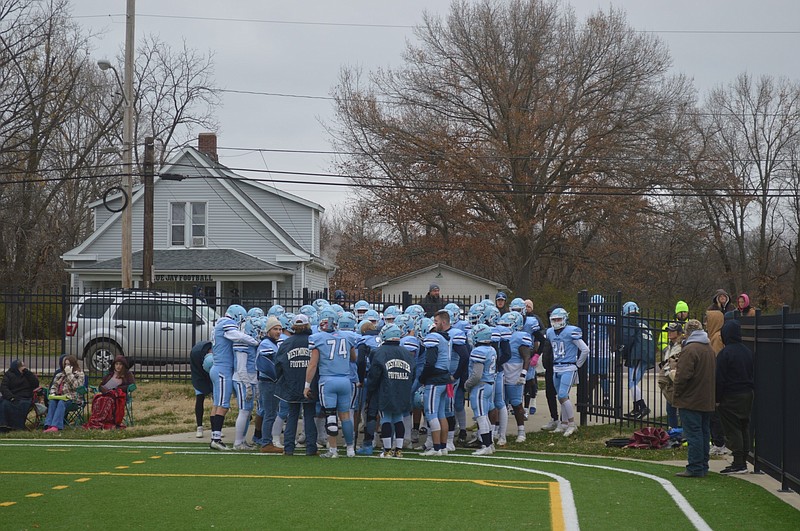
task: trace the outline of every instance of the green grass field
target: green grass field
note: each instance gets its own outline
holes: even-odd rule
[[[576,521],[582,529],[638,529],[653,525],[689,530],[696,511],[695,527],[719,529],[800,529],[800,513],[755,485],[739,479],[712,474],[706,478],[693,480],[673,477],[678,468],[664,464],[608,458],[584,458],[505,451],[490,457],[475,458],[465,451],[443,458],[421,458],[409,451],[403,459],[358,458],[331,460],[301,456],[288,457],[236,452],[210,452],[205,444],[158,444],[115,441],[18,440],[5,438],[0,443],[0,529],[155,528],[294,529],[304,527],[363,529],[440,529],[453,527],[573,529]]]

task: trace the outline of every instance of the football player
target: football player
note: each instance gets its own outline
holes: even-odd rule
[[[409,415],[411,408],[411,391],[415,374],[414,359],[411,353],[399,344],[402,334],[399,327],[393,324],[385,326],[380,332],[381,346],[374,351],[369,373],[367,398],[368,408],[372,408],[374,401],[381,416],[381,435],[384,450],[379,457],[402,457],[402,452],[405,434],[405,426],[403,419]],[[394,443],[391,441],[394,434]]]
[[[516,443],[525,442],[525,418],[524,409],[522,404],[524,387],[531,356],[532,342],[531,336],[522,330],[524,319],[520,313],[512,310],[500,317],[499,324],[512,330],[509,342],[511,353],[510,359],[505,363],[503,367],[506,404],[511,406],[517,423],[517,436]]]
[[[562,308],[557,308],[550,314],[550,322],[551,326],[547,331],[546,336],[552,347],[554,376],[553,381],[561,407],[560,416],[560,424],[553,432],[561,432],[567,438],[577,431],[574,416],[574,410],[569,395],[570,389],[577,379],[577,371],[585,363],[590,350],[583,340],[581,328],[567,324],[568,312]]]
[[[448,428],[446,417],[446,409],[448,398],[448,392],[452,393],[452,387],[453,379],[450,372],[450,340],[448,332],[440,329],[443,317],[437,313],[432,326],[426,322],[427,330],[423,330],[426,334],[423,341],[425,348],[425,363],[419,381],[425,386],[424,395],[424,413],[430,428],[429,432],[432,442],[432,447],[420,455],[426,456],[438,456],[447,455],[446,443]]]
[[[212,432],[211,437],[210,448],[217,450],[230,450],[221,440],[224,419],[230,407],[230,398],[233,392],[234,352],[233,348],[234,342],[241,342],[248,345],[257,346],[259,342],[243,332],[241,328],[246,316],[246,310],[241,305],[230,305],[227,310],[224,317],[218,319],[214,329],[213,366],[209,372],[213,386],[213,405],[210,419]]]
[[[328,451],[322,454],[321,457],[334,458],[338,457],[337,441],[338,429],[337,415],[342,424],[342,429],[348,457],[355,457],[353,423],[349,411],[351,399],[350,376],[350,363],[356,360],[356,351],[349,338],[335,333],[338,316],[334,311],[325,309],[320,313],[319,332],[309,337],[309,346],[311,357],[306,373],[304,396],[311,398],[311,383],[319,370],[319,397],[326,421],[325,425],[328,436]]]
[[[493,408],[494,396],[494,388],[497,355],[492,343],[492,330],[488,325],[478,324],[472,328],[472,342],[475,346],[470,353],[469,366],[469,376],[465,383],[465,389],[469,394],[475,420],[478,426],[478,432],[481,448],[473,453],[473,455],[490,455],[495,452],[492,437],[492,427],[488,417],[488,411]]]

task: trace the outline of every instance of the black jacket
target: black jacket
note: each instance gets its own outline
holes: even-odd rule
[[[428,292],[421,302],[420,304],[423,308],[426,316],[432,318],[438,310],[443,309],[445,305],[444,301],[440,296],[436,297],[432,296],[430,292]]]
[[[288,402],[311,402],[315,400],[306,399],[304,395],[304,388],[306,372],[311,356],[308,346],[309,342],[310,330],[295,334],[283,341],[279,348],[275,360],[276,378],[276,387],[275,396]],[[316,375],[311,386],[313,398],[316,394],[318,378]]]
[[[26,368],[21,372],[17,369],[16,361],[12,361],[10,369],[4,375],[0,388],[3,398],[12,402],[21,399],[28,400],[32,400],[34,390],[39,387],[39,381],[35,374]]]
[[[415,362],[411,353],[396,341],[392,342],[387,342],[374,351],[368,378],[367,400],[371,405],[376,399],[379,411],[389,414],[408,414],[411,410],[411,394],[415,373]]]
[[[752,391],[754,387],[754,364],[752,351],[741,342],[741,327],[739,322],[735,320],[724,322],[721,332],[721,336],[725,346],[718,354],[716,360],[716,402],[720,403],[724,395],[742,394]]]
[[[213,388],[209,374],[203,366],[205,356],[211,349],[212,345],[211,341],[200,341],[192,349],[190,355],[190,363],[192,386],[198,391],[204,395],[212,394]]]

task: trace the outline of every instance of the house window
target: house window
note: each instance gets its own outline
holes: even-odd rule
[[[170,204],[170,212],[171,216],[170,225],[170,245],[174,247],[206,247],[207,227],[207,207],[206,203],[194,202],[174,202]]]

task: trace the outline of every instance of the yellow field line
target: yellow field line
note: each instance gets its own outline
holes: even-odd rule
[[[551,527],[553,531],[564,531],[566,528],[563,514],[563,510],[559,482],[549,482],[550,499]]]
[[[141,473],[109,472],[88,472],[30,471],[0,471],[0,475],[36,475],[40,476],[51,475],[105,476],[171,478],[216,478],[239,479],[273,479],[316,480],[355,481],[386,481],[393,482],[407,481],[430,482],[473,483],[484,486],[492,486],[508,488],[528,488],[526,487],[513,487],[513,485],[541,485],[546,486],[537,490],[543,490],[549,485],[552,493],[552,483],[545,481],[490,480],[478,479],[430,478],[398,478],[352,477],[318,476],[263,475],[245,474],[199,474],[177,473]]]

